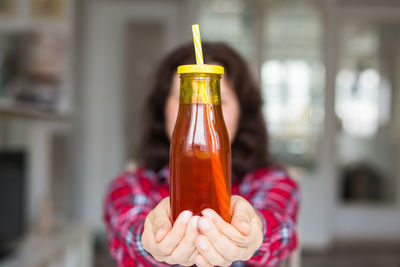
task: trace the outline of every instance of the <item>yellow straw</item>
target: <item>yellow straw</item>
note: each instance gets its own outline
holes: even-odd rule
[[[214,181],[215,189],[219,195],[217,199],[219,206],[219,213],[225,214],[227,210],[230,211],[230,200],[229,203],[225,203],[226,199],[230,199],[229,192],[226,184],[220,156],[218,152],[215,148],[216,142],[215,129],[215,125],[212,124],[208,114],[205,114],[206,122],[208,127],[211,134],[209,141],[211,158],[210,157],[213,172],[214,176]],[[196,60],[197,65],[204,64],[202,50],[200,34],[199,25],[195,23],[192,27],[193,38],[195,50]],[[200,95],[203,99],[203,103],[206,104],[209,99],[207,87],[205,79],[199,83],[200,91]],[[210,112],[209,108],[204,109],[205,113]],[[229,213],[229,218],[224,217],[225,220],[230,221],[230,212]]]
[[[196,61],[197,65],[204,64],[203,56],[202,51],[201,40],[199,26],[198,24],[197,24],[192,25],[193,40],[194,44]],[[205,104],[208,99],[207,95],[208,95],[206,88],[206,81],[201,81],[203,82],[199,82],[198,87],[199,85],[199,92],[203,102]]]
[[[198,24],[194,24],[193,26],[192,24],[192,29],[194,45],[195,49],[196,61],[197,64],[204,64],[202,50],[200,33],[199,26]]]

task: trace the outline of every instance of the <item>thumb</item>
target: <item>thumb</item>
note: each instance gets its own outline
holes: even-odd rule
[[[168,220],[168,222],[163,222],[165,223],[159,222],[157,225],[159,226],[154,227],[153,230],[156,242],[160,242],[171,228],[172,228],[171,224]]]
[[[152,227],[156,242],[160,242],[171,228],[173,227],[169,218],[169,212],[170,206],[168,198],[165,198],[153,209],[152,214]]]
[[[241,198],[236,201],[235,200],[232,206],[232,217],[231,224],[239,231],[244,235],[248,235],[250,232],[251,228],[250,223],[253,216],[251,216],[254,211],[254,210],[250,204],[244,199]]]
[[[244,235],[248,235],[250,232],[250,224],[249,220],[245,217],[241,215],[237,215],[232,217],[232,221],[231,224]]]

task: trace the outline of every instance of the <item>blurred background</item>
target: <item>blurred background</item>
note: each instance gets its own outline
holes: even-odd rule
[[[271,139],[271,154],[290,169],[302,189],[302,202],[299,223],[301,266],[400,266],[400,0],[164,0],[0,0],[0,267],[114,266],[108,255],[101,215],[102,203],[106,184],[124,169],[129,159],[130,147],[137,145],[142,108],[158,62],[166,53],[180,44],[191,41],[191,24],[199,23],[203,40],[226,42],[238,50],[248,61],[255,77],[259,80],[264,100],[264,111]]]

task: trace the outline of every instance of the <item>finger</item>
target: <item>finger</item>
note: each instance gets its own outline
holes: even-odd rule
[[[255,217],[251,220],[250,225],[251,229],[249,234],[248,237],[249,243],[248,241],[249,247],[250,249],[254,251],[260,247],[262,243],[263,239],[263,234],[262,229],[259,224],[258,220],[259,219]]]
[[[212,265],[208,263],[206,259],[200,254],[198,254],[195,259],[195,262],[197,266],[203,267],[207,267],[212,266]]]
[[[149,215],[152,227],[156,242],[160,242],[165,236],[168,231],[173,227],[169,218],[170,210],[169,197],[166,197],[153,209]]]
[[[165,222],[160,226],[155,229],[158,229],[156,233],[155,234],[155,238],[156,242],[160,242],[165,236],[167,233],[172,227],[170,223],[169,222]]]
[[[189,262],[191,263],[192,266],[195,262],[195,258],[196,258],[198,254],[198,250],[196,249],[195,248],[192,254],[189,258]]]
[[[231,224],[241,232],[242,234],[247,235],[250,233],[250,223],[251,221],[254,217],[256,215],[254,209],[249,202],[242,197],[238,196],[233,196],[232,199],[232,217]]]
[[[250,233],[246,236],[240,233],[236,228],[231,225],[227,223],[214,211],[210,209],[202,210],[203,215],[208,218],[211,219],[221,233],[226,236],[235,244],[239,247],[238,258],[236,259],[243,260],[247,260],[253,255],[254,251],[260,247],[263,239],[263,234],[258,222],[258,218],[254,217],[250,223]],[[223,254],[228,260],[230,256],[226,254]]]
[[[151,228],[144,228],[144,230],[141,237],[141,240],[143,248],[152,255],[154,259],[160,262],[164,261],[165,256],[159,254],[157,249],[158,245],[156,241],[155,240],[153,232]]]
[[[206,217],[199,218],[199,228],[202,234],[204,234],[212,245],[221,256],[222,254],[224,258],[228,260],[233,261],[240,259],[245,256],[245,249],[238,246],[226,236],[221,233],[216,226],[211,220]]]
[[[168,263],[173,265],[175,264],[178,263],[181,265],[186,266],[193,266],[195,263],[196,256],[198,255],[198,250],[195,248],[194,248],[192,253],[187,260],[183,261],[185,262],[180,261],[176,261],[173,263]]]
[[[246,245],[246,236],[244,235],[238,230],[233,226],[222,219],[222,217],[217,214],[214,210],[210,209],[206,209],[202,211],[203,215],[211,220],[216,226],[221,233],[226,236],[231,240],[237,245],[241,247]]]
[[[193,216],[190,220],[184,237],[183,238],[176,248],[175,248],[170,256],[172,264],[173,264],[184,261],[188,263],[192,262],[193,265],[194,254],[196,250],[194,244],[194,242],[198,234],[197,228],[199,216]]]
[[[192,212],[187,210],[182,212],[181,212],[174,224],[172,228],[158,244],[158,252],[162,255],[170,255],[171,253],[176,247],[182,239],[184,236],[186,231],[187,225],[189,221],[192,216]]]
[[[254,254],[255,251],[261,246],[263,239],[263,235],[262,231],[257,222],[257,218],[253,218],[249,225],[250,225],[250,228],[249,233],[244,240],[243,245],[243,247],[240,247],[239,254],[240,255],[238,259],[239,260],[246,261],[250,259]]]
[[[211,244],[207,238],[203,235],[199,235],[196,240],[196,247],[199,251],[202,256],[212,265],[215,266],[215,265],[220,266],[229,266],[232,262],[227,260],[222,256],[221,256]]]

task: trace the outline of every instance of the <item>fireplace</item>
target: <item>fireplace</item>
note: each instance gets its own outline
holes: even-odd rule
[[[0,257],[10,251],[15,243],[23,234],[25,226],[25,199],[26,165],[26,153],[21,150],[0,150]]]

